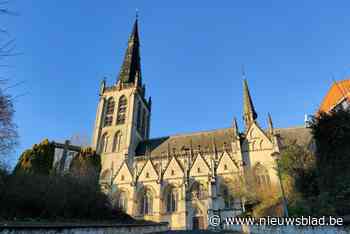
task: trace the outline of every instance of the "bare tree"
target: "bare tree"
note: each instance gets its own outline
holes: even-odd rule
[[[6,58],[11,56],[15,56],[17,54],[14,52],[15,48],[15,39],[11,39],[8,30],[5,29],[3,25],[0,25],[0,60],[2,60]],[[7,3],[8,5],[9,1],[0,1],[0,15],[16,15],[16,13],[11,11],[7,8]],[[0,65],[3,67],[6,65],[2,64]],[[3,76],[1,80],[2,82],[3,80]]]
[[[6,91],[14,86],[5,87],[5,83],[7,83],[7,79],[1,76],[0,77],[0,155],[3,156],[8,154],[14,147],[17,143],[17,138],[18,138],[16,125],[14,124],[13,119],[14,112],[13,99],[9,94],[6,94]],[[15,55],[14,51],[15,47],[14,39],[9,39],[8,32],[4,28],[0,28],[0,61],[10,56]],[[15,14],[7,9],[7,5],[8,1],[0,1],[0,15]],[[1,68],[5,66],[4,64],[0,64]]]
[[[0,155],[5,155],[9,153],[14,147],[17,143],[17,135],[16,126],[13,122],[13,118],[14,110],[12,101],[9,95],[5,95],[1,90],[0,93]]]
[[[76,133],[74,134],[70,137],[70,141],[72,145],[76,145],[82,147],[86,147],[90,146],[90,144],[88,136],[86,134]]]

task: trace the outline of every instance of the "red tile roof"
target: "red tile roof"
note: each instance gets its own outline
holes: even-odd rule
[[[328,112],[332,109],[346,97],[349,101],[350,99],[350,79],[345,80],[339,81],[333,84],[324,98],[320,106],[319,111],[320,112]]]

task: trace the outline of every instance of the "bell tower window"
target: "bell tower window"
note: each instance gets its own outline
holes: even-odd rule
[[[115,104],[114,98],[110,97],[112,98],[109,98],[106,105],[106,109],[104,121],[104,126],[111,126],[113,121],[113,117]]]
[[[125,96],[124,95],[120,97],[118,105],[117,121],[116,123],[117,125],[124,124],[125,122],[126,116],[127,104],[127,100]]]

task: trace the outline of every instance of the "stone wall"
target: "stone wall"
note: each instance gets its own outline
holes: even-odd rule
[[[3,234],[59,234],[113,234],[142,234],[159,232],[168,230],[168,223],[161,223],[157,224],[138,224],[116,225],[44,225],[14,225],[10,226],[2,225],[0,227],[0,233]]]
[[[350,234],[350,227],[348,226],[338,227],[340,226],[313,226],[315,227],[309,226],[251,226],[229,225],[231,226],[226,226],[225,225],[224,230],[228,230],[237,231],[241,232],[245,234],[300,234],[298,233],[307,234]]]

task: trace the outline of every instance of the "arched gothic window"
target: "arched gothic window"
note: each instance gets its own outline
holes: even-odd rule
[[[226,184],[222,184],[224,185],[221,185],[221,195],[224,202],[224,206],[226,209],[230,209],[234,208],[235,200],[227,185]]]
[[[105,116],[104,125],[105,127],[113,125],[112,124],[113,120],[113,116],[109,115],[107,115]]]
[[[140,208],[140,214],[144,215],[148,215],[152,214],[153,209],[153,197],[150,191],[148,190],[147,190],[141,195]]]
[[[113,141],[113,147],[112,151],[114,152],[118,152],[120,151],[122,140],[121,142],[122,138],[122,135],[120,131],[119,131],[115,133]]]
[[[137,123],[137,129],[141,134],[141,122],[142,118],[141,114],[142,116],[142,111],[141,102],[138,102],[137,109],[137,120],[136,125]]]
[[[113,97],[112,97],[108,99],[106,109],[106,114],[113,114],[114,112],[115,102]]]
[[[197,199],[202,200],[206,199],[208,194],[207,195],[207,191],[205,187],[201,183],[197,182],[196,182],[192,185],[191,190],[191,199]]]
[[[117,203],[117,207],[123,211],[126,212],[127,210],[127,196],[126,192],[122,191],[124,192],[120,192],[118,196]]]
[[[111,126],[113,121],[113,117],[115,104],[114,98],[110,97],[112,98],[109,98],[107,102],[105,107],[106,109],[105,111],[104,126]]]
[[[263,189],[269,188],[271,184],[270,179],[270,177],[268,171],[261,163],[257,163],[254,168],[254,173],[256,184],[258,188]]]
[[[100,142],[99,151],[100,153],[104,153],[107,152],[108,146],[108,142],[109,138],[107,134],[108,133],[106,133],[102,135]]]
[[[166,212],[170,213],[178,211],[177,210],[178,194],[175,188],[170,188],[166,193]]]
[[[125,96],[124,95],[120,97],[118,105],[117,122],[117,124],[123,124],[125,123],[127,107],[127,100]]]

